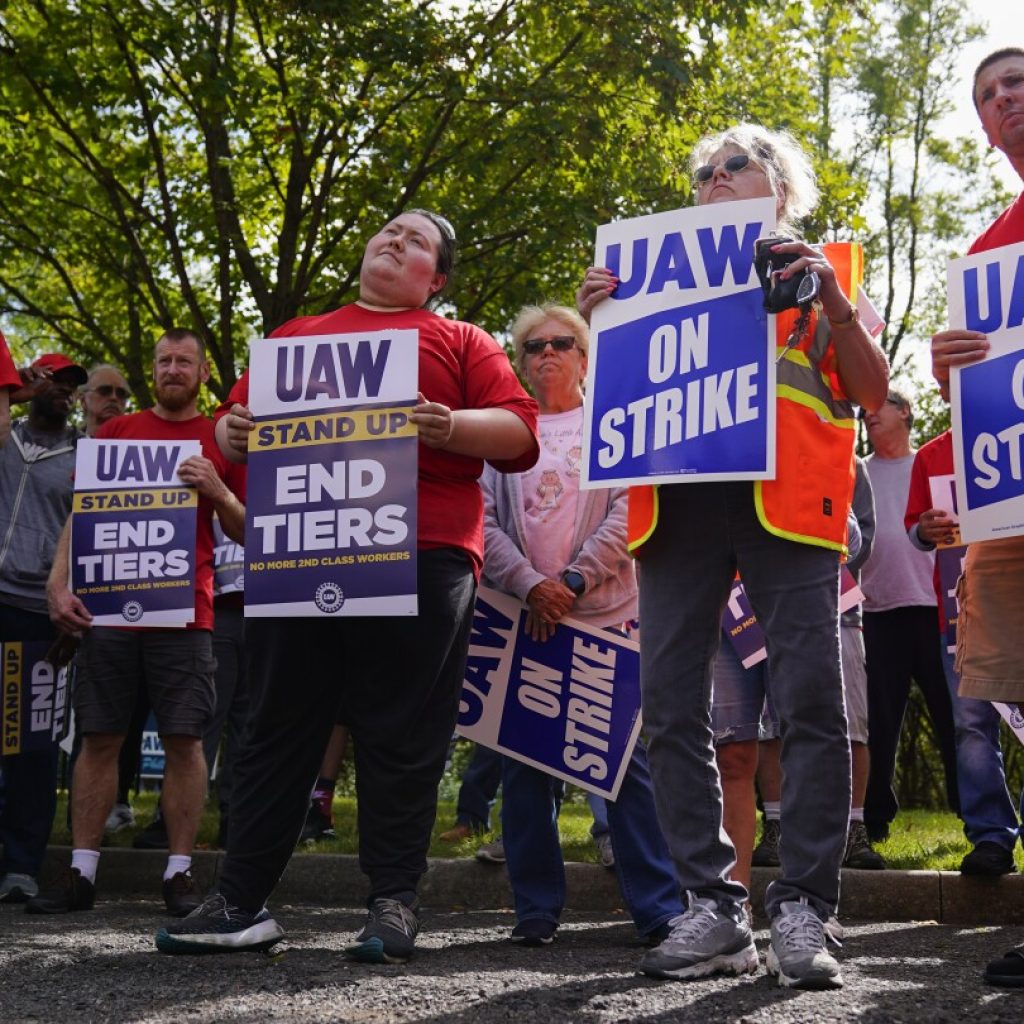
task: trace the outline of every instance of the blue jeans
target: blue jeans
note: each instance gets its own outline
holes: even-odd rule
[[[641,665],[642,704],[659,819],[683,888],[727,907],[748,897],[744,886],[730,877],[736,854],[723,828],[722,791],[715,757],[711,719],[712,676],[721,639],[721,617],[738,568],[754,612],[766,635],[773,702],[779,718],[783,779],[781,817],[785,824],[780,845],[782,872],[765,893],[768,918],[778,915],[781,903],[805,897],[823,920],[838,905],[840,868],[846,845],[851,797],[851,763],[840,666],[839,621],[839,557],[836,551],[779,538],[766,531],[757,519],[750,483],[686,483],[659,488],[659,525],[643,548],[640,577]]]
[[[476,831],[488,831],[490,827],[490,814],[502,776],[502,755],[493,749],[477,744],[463,775],[458,795],[456,822],[470,827]]]
[[[557,923],[565,902],[566,880],[557,827],[556,788],[562,785],[561,781],[533,767],[507,757],[503,761],[502,827],[508,873],[513,890],[517,920],[542,919]],[[680,889],[665,841],[657,822],[646,751],[638,741],[615,803],[607,802],[609,829],[615,854],[615,870],[624,899],[640,934],[646,935],[682,912]]]
[[[957,774],[961,815],[966,836],[973,846],[982,841],[994,842],[1012,851],[1020,832],[1018,814],[1007,788],[999,736],[1000,714],[989,701],[958,696],[959,677],[954,668],[954,655],[948,651],[945,635],[940,637],[942,662],[951,697],[955,729]],[[1021,817],[1024,818],[1024,791],[1021,795]]]

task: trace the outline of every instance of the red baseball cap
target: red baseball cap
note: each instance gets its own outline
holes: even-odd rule
[[[75,381],[78,386],[84,385],[88,379],[88,374],[85,369],[62,354],[56,353],[50,353],[39,357],[31,364],[34,368],[47,369],[53,374],[66,370],[74,371]]]

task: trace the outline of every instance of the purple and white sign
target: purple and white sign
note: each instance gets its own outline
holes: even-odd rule
[[[213,520],[214,546],[214,568],[213,591],[215,596],[244,591],[244,568],[245,554],[244,547],[227,536],[223,531],[218,517],[214,515]]]
[[[775,228],[775,200],[754,199],[660,213],[601,226],[597,233],[595,263],[607,267],[621,279],[615,291],[593,309],[589,359],[581,487],[602,487],[646,483],[771,479],[775,471],[775,323],[763,309],[761,288],[753,268],[753,242]]]
[[[416,539],[417,429],[408,416],[417,400],[418,331],[402,330],[258,340],[250,347],[250,405],[257,427],[250,435],[246,513],[245,615],[250,616],[411,615],[417,614]]]
[[[532,640],[525,629],[526,609],[516,598],[481,587],[478,593],[457,727],[459,734],[610,800],[615,800],[640,730],[639,645],[621,636],[567,619],[559,623],[552,637],[543,643]]]
[[[991,347],[988,356],[980,362],[951,370],[950,386],[954,455],[961,536],[965,543],[1024,534],[1024,320],[1024,242],[950,261],[947,272],[950,327],[985,332]]]
[[[48,750],[59,741],[63,733],[68,704],[67,668],[55,669],[46,659],[49,643],[41,641],[9,641],[0,643],[0,680],[2,684],[3,716],[0,725],[0,753],[5,757]]]
[[[70,588],[83,601],[99,626],[183,627],[194,620],[197,496],[196,488],[182,484],[176,470],[185,459],[202,454],[199,441],[158,441],[82,439],[77,446],[75,488],[71,526]]]

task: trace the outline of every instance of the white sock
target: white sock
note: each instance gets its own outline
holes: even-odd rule
[[[164,882],[179,873],[188,872],[193,858],[189,855],[172,855],[169,856],[163,877]]]
[[[101,852],[87,849],[72,849],[72,857],[71,868],[79,871],[80,875],[91,883],[95,883],[98,863]]]
[[[851,808],[850,819],[851,822],[864,822],[864,809],[862,805],[861,807],[855,807]]]
[[[764,815],[766,820],[780,820],[781,814],[781,801],[763,801]]]

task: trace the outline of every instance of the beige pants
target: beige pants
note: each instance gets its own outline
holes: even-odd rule
[[[957,588],[960,605],[957,633],[956,669],[960,675],[959,696],[1009,703],[1024,702],[1024,661],[1022,643],[1024,636],[1024,535],[1003,540],[993,540],[969,545],[963,574]]]

